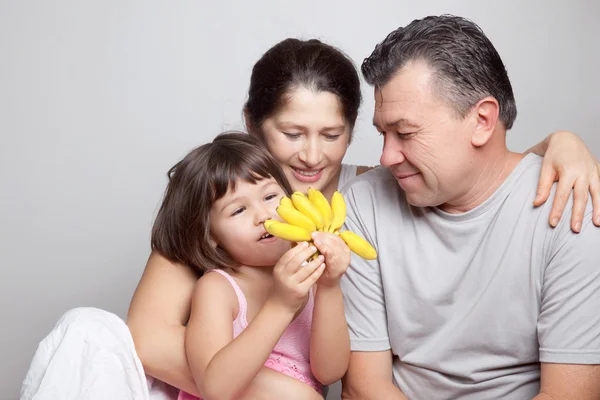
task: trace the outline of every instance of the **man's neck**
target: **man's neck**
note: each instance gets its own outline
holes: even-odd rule
[[[489,149],[481,148],[476,157],[476,161],[471,170],[472,172],[466,177],[465,182],[470,182],[470,187],[467,187],[464,193],[451,201],[444,204],[439,207],[442,211],[452,214],[460,214],[471,210],[482,204],[494,194],[498,188],[502,185],[525,155],[524,154],[511,152],[503,145],[501,149]]]

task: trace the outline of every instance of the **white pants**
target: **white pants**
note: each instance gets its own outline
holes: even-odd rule
[[[162,382],[146,376],[136,352],[130,332],[124,321],[114,314],[95,308],[78,308],[67,311],[60,319],[49,334],[40,342],[22,386],[20,400],[171,400],[177,398],[177,390]]]
[[[114,314],[95,308],[76,308],[66,312],[58,321],[51,332],[40,342],[22,386],[20,400],[176,400],[178,393],[177,389],[144,374],[142,365],[136,353],[132,337],[126,323]],[[329,387],[328,399],[340,399],[341,387],[339,382]]]

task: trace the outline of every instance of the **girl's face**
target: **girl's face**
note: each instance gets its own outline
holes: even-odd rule
[[[337,96],[329,92],[315,92],[306,88],[299,88],[290,93],[287,104],[276,114],[265,121],[262,126],[262,133],[269,150],[282,168],[293,189],[304,192],[310,187],[320,190],[329,198],[337,188],[342,160],[346,152],[349,143],[351,130],[349,125],[343,117],[341,105]]]
[[[275,212],[280,200],[285,194],[283,190],[273,178],[260,180],[255,184],[242,180],[237,180],[235,192],[230,190],[221,198],[214,203],[210,210],[211,232],[211,237],[215,244],[228,253],[231,258],[242,265],[258,267],[263,266],[272,266],[276,264],[285,251],[289,250],[291,246],[289,242],[267,234],[263,225],[264,220],[273,219],[281,220]]]

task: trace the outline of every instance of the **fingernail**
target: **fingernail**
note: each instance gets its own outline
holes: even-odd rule
[[[579,232],[581,229],[581,225],[582,225],[580,221],[577,221],[575,224],[575,231]]]
[[[554,227],[556,227],[558,223],[559,219],[555,217],[555,218],[552,219],[551,224]]]
[[[315,239],[318,237],[318,233],[319,232],[316,231],[312,232],[311,236],[314,240]]]
[[[534,202],[537,202],[541,197],[541,196],[539,193],[537,194],[536,195]]]
[[[308,263],[309,262],[305,261],[301,264],[301,267],[303,267],[307,265]]]
[[[595,223],[598,225],[600,225],[600,215],[597,215],[595,218]]]
[[[317,251],[316,247],[315,246],[311,246],[310,249],[313,253]]]
[[[318,259],[321,261],[325,260],[324,259],[324,257],[325,256],[322,255],[318,256]]]

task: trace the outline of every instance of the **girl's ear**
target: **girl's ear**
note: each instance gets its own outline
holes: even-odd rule
[[[209,242],[212,248],[215,249],[218,247],[218,243],[212,238],[212,236],[209,237]]]

